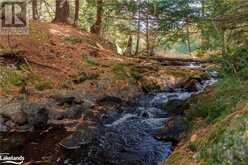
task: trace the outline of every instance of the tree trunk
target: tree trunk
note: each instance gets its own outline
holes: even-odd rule
[[[207,34],[205,34],[205,30],[203,25],[201,28],[201,48],[202,50],[206,50],[209,49],[209,35]],[[203,21],[202,24],[206,23],[205,22],[205,0],[201,0],[201,16]]]
[[[79,26],[79,18],[80,4],[80,0],[75,0],[75,13],[74,24],[75,26]]]
[[[53,22],[59,22],[68,24],[72,23],[70,21],[69,14],[70,16],[69,4],[68,0],[56,0],[56,7],[55,20],[54,18]]]
[[[150,53],[149,51],[150,56],[154,56],[155,54],[155,48],[156,38],[154,34],[149,35],[151,36],[150,39],[151,43],[150,44]]]
[[[131,55],[132,55],[132,44],[133,42],[132,35],[130,35],[129,38],[126,50],[125,49],[124,55],[128,56]]]
[[[96,20],[95,24],[91,27],[91,33],[93,33],[99,36],[101,33],[102,16],[103,14],[103,0],[97,0],[97,9]]]
[[[192,49],[191,48],[190,35],[190,30],[189,19],[187,18],[186,32],[186,36],[188,49],[188,50],[191,55]]]
[[[147,7],[146,22],[146,37],[147,49],[147,53],[148,57],[150,54],[150,50],[149,35],[149,12],[148,14],[149,10],[149,0],[147,0]]]
[[[140,37],[140,19],[141,15],[140,6],[140,0],[138,0],[138,18],[137,33],[137,37],[136,46],[135,55],[137,56],[139,52]]]
[[[38,20],[39,19],[38,12],[38,5],[37,0],[32,0],[32,14],[33,20]]]

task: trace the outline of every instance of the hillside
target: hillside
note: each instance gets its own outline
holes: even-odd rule
[[[248,0],[28,0],[1,0],[0,23],[0,164],[47,165],[248,165],[248,160],[248,18]]]

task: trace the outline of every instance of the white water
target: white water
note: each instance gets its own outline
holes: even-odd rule
[[[124,114],[122,117],[115,121],[111,124],[107,124],[104,126],[111,127],[116,126],[124,122],[130,118],[134,117],[138,117],[136,116],[138,115],[132,114],[126,113],[128,114]]]

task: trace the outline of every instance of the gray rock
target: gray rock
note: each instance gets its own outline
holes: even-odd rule
[[[61,111],[55,111],[49,110],[49,119],[52,120],[61,120],[65,118],[65,112],[64,111],[60,112]]]
[[[70,107],[68,111],[64,112],[64,116],[67,118],[74,119],[80,118],[82,114],[85,110],[84,106],[82,105],[74,105]]]
[[[8,131],[8,127],[4,124],[5,120],[1,115],[0,118],[0,133],[3,132],[7,132]]]
[[[63,106],[65,104],[70,104],[68,105],[75,104],[84,104],[86,107],[86,105],[90,105],[91,106],[93,104],[91,100],[94,100],[95,98],[84,93],[85,92],[77,91],[58,91],[60,92],[56,92],[58,93],[53,97],[55,101],[59,106]]]
[[[112,104],[110,105],[117,104],[121,104],[123,102],[121,98],[116,97],[112,96],[106,96],[102,98],[99,100],[97,100],[97,103],[100,105],[105,105]]]
[[[28,123],[36,128],[41,128],[46,126],[47,125],[48,117],[48,111],[46,105],[42,103],[32,103],[30,104],[24,104],[23,109],[23,111],[27,114],[28,122]]]
[[[22,111],[22,107],[20,103],[10,103],[5,105],[0,108],[0,115],[2,115],[2,116],[10,119],[17,124],[21,125],[25,123],[26,123],[27,119],[27,118],[26,114]]]
[[[0,97],[0,108],[11,102],[11,100],[14,98],[6,97]]]
[[[171,116],[180,115],[184,115],[184,112],[188,107],[187,101],[178,99],[173,99],[175,100],[170,100],[163,105],[164,110],[169,114],[167,115],[173,115]]]
[[[75,99],[75,97],[70,95],[63,96],[61,95],[57,95],[59,96],[55,96],[55,100],[57,103],[57,104],[61,106],[65,104],[72,104]]]

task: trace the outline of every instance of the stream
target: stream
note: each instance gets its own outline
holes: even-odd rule
[[[167,158],[173,150],[174,145],[172,141],[166,141],[160,140],[153,135],[158,132],[166,125],[166,123],[171,116],[166,111],[166,103],[176,100],[183,102],[187,100],[194,95],[200,94],[202,92],[208,87],[217,82],[217,73],[213,71],[211,72],[207,71],[212,78],[208,80],[201,80],[197,85],[197,91],[194,92],[179,88],[172,90],[157,91],[152,93],[135,98],[126,105],[118,107],[114,112],[107,114],[101,122],[96,124],[96,127],[89,127],[87,131],[79,129],[79,133],[76,138],[79,143],[71,148],[62,145],[63,147],[56,145],[61,140],[70,135],[64,128],[53,128],[52,130],[48,131],[29,134],[21,133],[13,134],[11,138],[15,139],[14,143],[21,141],[25,141],[24,146],[17,149],[13,149],[13,154],[21,154],[26,157],[30,157],[27,161],[39,160],[39,158],[46,160],[39,163],[44,164],[92,165],[156,165]],[[202,67],[199,64],[195,63],[188,63],[183,66],[194,69]],[[7,139],[11,139],[10,135],[6,135]],[[75,141],[75,136],[73,141],[68,140],[70,143]]]
[[[153,135],[165,126],[167,120],[170,117],[166,111],[166,107],[162,106],[169,102],[175,100],[185,101],[193,95],[199,94],[207,88],[217,82],[216,76],[217,72],[209,72],[209,74],[213,76],[210,80],[203,80],[197,84],[197,92],[190,92],[179,88],[172,91],[161,91],[138,97],[126,106],[122,107],[115,112],[113,112],[97,127],[96,136],[93,143],[86,145],[82,145],[80,149],[75,152],[80,151],[79,158],[78,160],[68,158],[66,161],[67,164],[99,165],[156,165],[167,158],[171,153],[173,149],[173,143],[169,141],[158,140]],[[195,68],[200,67],[193,64],[190,64],[185,67]]]

